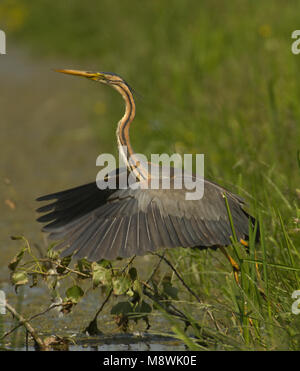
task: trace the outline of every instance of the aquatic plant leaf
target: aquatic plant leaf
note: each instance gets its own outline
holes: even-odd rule
[[[72,301],[74,303],[78,303],[78,302],[84,294],[84,292],[81,288],[80,286],[75,285],[71,287],[66,291],[66,293],[67,299]]]
[[[113,306],[111,310],[111,314],[115,315],[119,315],[121,314],[125,315],[129,313],[133,312],[132,305],[127,301],[125,302],[120,302]]]
[[[110,285],[112,280],[112,274],[111,269],[103,267],[102,265],[94,262],[92,265],[92,274],[93,286],[94,288],[98,286],[100,283],[104,285]]]
[[[20,252],[16,255],[14,257],[10,262],[8,265],[8,267],[11,271],[15,271],[15,270],[22,258],[27,248],[25,247],[23,248],[22,248]]]
[[[115,277],[112,279],[113,287],[113,293],[116,295],[121,295],[126,293],[130,287],[131,285],[131,281],[125,276],[121,276],[123,277]]]
[[[18,286],[24,285],[28,283],[28,277],[27,273],[23,271],[19,271],[12,274],[11,279],[12,282],[15,287],[16,291],[17,291]]]

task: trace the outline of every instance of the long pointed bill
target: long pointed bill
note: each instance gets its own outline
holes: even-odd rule
[[[89,78],[96,78],[103,77],[104,79],[104,74],[101,73],[89,72],[77,70],[65,69],[58,69],[54,71],[57,72],[61,72],[59,73],[69,74],[73,75],[86,77]]]

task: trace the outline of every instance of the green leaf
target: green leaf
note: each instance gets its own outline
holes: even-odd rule
[[[82,273],[89,274],[91,270],[91,263],[85,259],[84,258],[79,260],[78,259],[77,265],[77,269]],[[80,277],[82,278],[81,275]]]
[[[102,265],[95,262],[93,263],[92,264],[92,274],[93,286],[94,288],[98,286],[100,283],[104,285],[110,285],[112,280],[112,274],[111,269],[103,267]]]
[[[119,277],[113,277],[112,281],[113,287],[113,293],[116,295],[121,295],[126,293],[127,291],[131,286],[131,281],[126,276],[123,276]]]
[[[102,266],[106,268],[110,267],[111,266],[111,262],[110,261],[105,259],[101,259],[101,260],[97,262],[97,264]]]
[[[24,237],[22,236],[11,236],[11,239],[14,240],[24,240]]]
[[[136,268],[132,267],[129,271],[129,273],[128,271],[130,277],[132,281],[135,281],[137,278],[137,272]]]
[[[116,315],[122,314],[125,315],[129,313],[133,312],[132,305],[127,301],[125,302],[120,302],[113,306],[111,310],[111,314]]]
[[[128,296],[133,297],[134,295],[134,291],[130,288],[129,288],[126,293]]]
[[[55,260],[59,258],[59,253],[58,251],[54,251],[53,248],[58,244],[55,242],[51,244],[50,245],[47,251],[47,257],[51,259],[54,259]]]
[[[163,282],[163,289],[165,294],[175,300],[178,300],[178,288],[175,287],[170,284],[172,283],[167,282]]]
[[[71,287],[66,291],[66,293],[67,299],[70,300],[74,303],[78,303],[78,302],[84,294],[84,291],[79,286],[75,285]]]
[[[141,298],[142,295],[142,287],[139,281],[137,280],[136,279],[133,283],[132,288]]]
[[[171,276],[170,274],[166,274],[163,279],[162,284],[164,293],[171,298],[175,300],[178,300],[178,291],[179,291],[176,287],[172,286],[171,280]]]
[[[150,313],[152,312],[152,308],[147,302],[143,301],[136,307],[136,308],[135,312],[142,313]]]
[[[27,248],[28,247],[23,247],[25,248],[22,248],[20,252],[16,255],[15,256],[10,262],[8,265],[8,267],[10,270],[15,271],[15,270],[22,258]]]
[[[12,280],[13,285],[17,286],[24,285],[28,283],[28,277],[27,273],[23,271],[23,272],[20,271],[18,272],[13,273],[11,277],[11,282]]]
[[[64,257],[61,261],[60,264],[61,265],[64,267],[58,266],[56,269],[56,270],[58,274],[62,274],[65,270],[65,267],[67,267],[71,261],[72,256],[70,256],[72,255]]]

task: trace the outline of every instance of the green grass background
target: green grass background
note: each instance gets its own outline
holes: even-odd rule
[[[203,301],[205,310],[193,302],[193,310],[189,311],[191,297],[185,297],[187,311],[194,321],[214,331],[215,336],[223,335],[219,341],[221,349],[300,349],[300,317],[291,313],[292,291],[299,289],[300,251],[300,220],[299,200],[300,161],[297,152],[300,148],[300,57],[291,53],[291,32],[299,27],[300,2],[296,1],[210,0],[204,1],[190,0],[152,1],[130,0],[68,0],[55,1],[45,0],[2,0],[0,4],[0,25],[15,42],[29,49],[40,58],[57,57],[72,61],[72,67],[115,72],[123,76],[137,91],[137,116],[132,128],[132,140],[135,150],[148,156],[152,153],[205,153],[205,175],[240,194],[248,201],[250,211],[261,220],[262,228],[262,243],[256,246],[252,243],[249,256],[237,246],[230,249],[242,265],[241,284],[236,285],[227,262],[217,252],[198,253],[181,249],[170,253],[176,260],[177,266],[189,284],[195,288]],[[116,151],[115,128],[123,109],[119,96],[113,92],[103,91],[99,87],[99,97],[95,92],[81,97],[102,152]],[[173,319],[169,318],[175,332],[192,349],[201,348]],[[201,336],[196,327],[188,334]],[[256,270],[254,259],[262,261]],[[258,288],[264,291],[265,297],[260,294]],[[214,320],[206,313],[213,313]]]

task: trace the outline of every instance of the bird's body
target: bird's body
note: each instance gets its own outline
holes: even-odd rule
[[[135,115],[135,105],[131,89],[123,79],[114,74],[94,73],[70,70],[63,70],[59,72],[82,76],[111,85],[122,94],[126,104],[125,114],[119,123],[117,131],[118,144],[121,152],[124,146],[128,151],[121,153],[124,158],[127,167],[119,169],[115,172],[107,175],[107,178],[116,177],[117,186],[121,175],[133,172],[138,182],[136,188],[99,189],[94,182],[64,191],[41,197],[38,201],[51,201],[51,203],[38,209],[39,212],[50,212],[37,220],[41,222],[51,222],[42,229],[49,233],[51,239],[63,241],[55,248],[63,249],[62,256],[74,254],[78,258],[86,258],[91,261],[97,261],[104,258],[112,260],[118,257],[129,257],[135,255],[142,255],[161,248],[180,247],[195,247],[204,248],[230,245],[232,232],[224,197],[226,196],[232,217],[236,235],[238,240],[247,240],[249,231],[249,218],[253,225],[254,220],[243,208],[243,199],[209,180],[204,180],[204,196],[198,200],[185,200],[186,188],[176,189],[172,185],[170,189],[152,189],[143,187],[143,182],[150,182],[150,173],[137,160],[129,142],[129,127]],[[173,181],[177,176],[175,170],[171,176]],[[190,181],[195,181],[195,176],[191,175]]]

